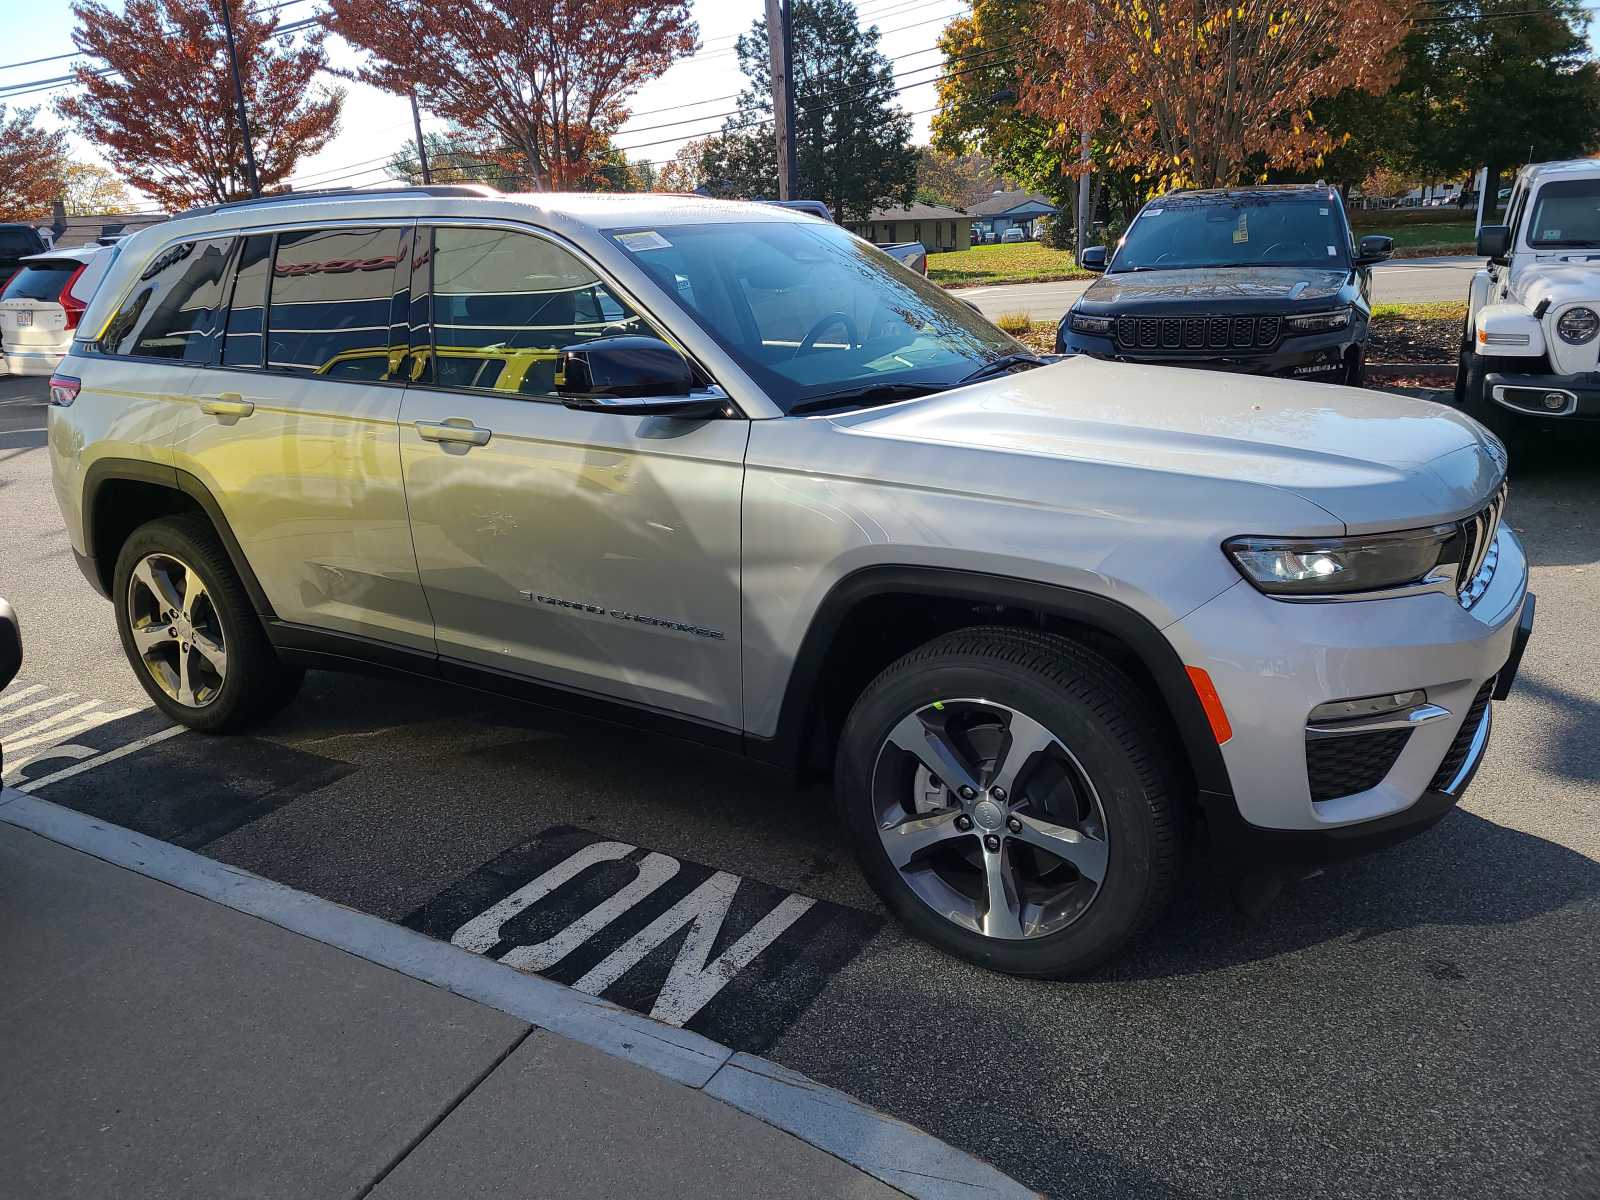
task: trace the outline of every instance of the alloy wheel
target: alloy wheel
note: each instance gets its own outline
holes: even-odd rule
[[[953,923],[988,937],[1018,941],[1050,935],[1077,921],[1096,899],[1106,875],[1110,851],[1104,810],[1093,782],[1071,750],[1039,722],[1015,708],[982,699],[952,699],[933,702],[904,716],[887,735],[877,755],[871,783],[875,820],[884,850],[905,883],[921,901]]]
[[[161,689],[177,703],[193,708],[203,708],[221,694],[228,668],[227,646],[219,615],[203,580],[195,569],[170,553],[151,553],[140,560],[131,573],[126,601],[130,634],[140,662]]]

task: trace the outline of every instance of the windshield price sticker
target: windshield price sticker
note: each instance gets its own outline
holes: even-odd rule
[[[1232,241],[1236,244],[1248,243],[1247,214],[1241,213],[1238,219],[1237,225],[1232,235]]]
[[[1332,245],[1326,247],[1328,256],[1337,256],[1337,249]]]
[[[637,231],[615,235],[615,240],[627,250],[637,252],[670,248],[671,243],[656,231]]]

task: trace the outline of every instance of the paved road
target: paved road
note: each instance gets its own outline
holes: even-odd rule
[[[1376,302],[1464,301],[1472,273],[1481,265],[1482,259],[1467,257],[1399,259],[1374,268],[1374,298]],[[960,295],[973,301],[987,316],[994,318],[1004,313],[1025,311],[1036,321],[1057,321],[1076,298],[1087,288],[1089,281],[1066,281],[1050,283],[985,286],[959,289]]]
[[[1495,747],[1462,808],[1422,839],[1300,882],[1260,921],[1240,917],[1198,865],[1169,918],[1125,960],[1085,980],[1054,985],[1008,979],[944,958],[887,923],[833,828],[828,795],[702,750],[452,690],[317,673],[282,716],[250,738],[168,737],[112,761],[105,756],[163,731],[121,659],[108,608],[76,574],[55,514],[40,433],[42,425],[42,386],[0,384],[0,587],[23,615],[29,655],[22,679],[0,699],[0,740],[13,737],[6,713],[72,691],[74,702],[138,710],[67,738],[68,749],[22,766],[20,783],[81,766],[37,794],[414,928],[544,963],[574,918],[649,872],[664,883],[544,971],[775,1060],[930,1130],[1056,1197],[1590,1197],[1600,1194],[1600,1024],[1593,1019],[1600,946],[1600,690],[1593,668],[1600,637],[1600,486],[1593,439],[1545,449],[1518,468],[1508,517],[1529,544],[1541,623],[1515,695],[1497,711]],[[686,911],[723,919],[715,937],[659,938]],[[598,865],[564,885],[552,882],[580,856]],[[763,946],[742,968],[733,950]]]

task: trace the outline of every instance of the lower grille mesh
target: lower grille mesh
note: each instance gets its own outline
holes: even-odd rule
[[[1307,771],[1312,801],[1325,801],[1365,791],[1378,785],[1386,777],[1410,738],[1412,730],[1401,729],[1330,737],[1308,738],[1306,746]]]

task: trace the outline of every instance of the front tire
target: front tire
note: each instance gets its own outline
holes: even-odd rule
[[[278,710],[294,696],[304,673],[281,663],[267,640],[243,586],[209,524],[196,516],[158,518],[134,530],[119,552],[112,583],[117,625],[124,649],[138,679],[156,706],[173,720],[199,732],[220,733],[236,731]]]
[[[838,752],[836,791],[842,819],[864,873],[884,902],[913,933],[954,955],[1005,973],[1054,978],[1083,972],[1114,956],[1165,909],[1176,883],[1180,853],[1173,757],[1141,690],[1114,664],[1070,639],[1030,630],[992,627],[959,631],[936,639],[893,663],[860,695],[845,725]]]
[[[1526,429],[1525,423],[1511,412],[1493,401],[1486,393],[1485,375],[1496,369],[1496,361],[1478,354],[1465,346],[1461,352],[1457,375],[1456,392],[1457,403],[1462,410],[1496,435],[1506,447],[1509,453],[1515,453],[1521,446]]]

